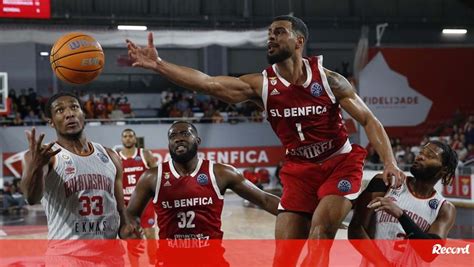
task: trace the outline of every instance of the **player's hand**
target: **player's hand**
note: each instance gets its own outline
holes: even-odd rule
[[[126,40],[127,44],[129,58],[132,60],[132,67],[140,67],[148,69],[155,69],[157,61],[160,60],[158,56],[158,52],[154,45],[153,39],[153,35],[150,31],[148,34],[148,44],[146,47],[142,47],[138,46],[129,39]]]
[[[31,131],[26,131],[26,135],[29,145],[30,160],[28,163],[33,169],[37,168],[41,168],[45,165],[49,163],[50,159],[61,151],[62,149],[52,150],[53,142],[47,145],[42,144],[45,134],[43,133],[40,134],[38,139],[36,139],[36,129],[33,127]]]
[[[388,213],[397,219],[402,216],[403,212],[403,210],[394,202],[389,198],[385,197],[378,197],[374,199],[367,205],[368,208],[375,209],[375,212],[382,210]]]
[[[391,163],[384,165],[384,170],[382,176],[386,186],[390,185],[391,188],[397,188],[403,184],[406,178],[406,176],[403,171],[399,169],[397,165],[394,163]]]
[[[125,224],[120,227],[120,238],[123,239],[144,239],[144,232],[140,225],[135,223],[128,223],[130,224]]]

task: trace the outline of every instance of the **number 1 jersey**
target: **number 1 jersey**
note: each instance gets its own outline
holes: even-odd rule
[[[303,68],[307,75],[306,81],[301,85],[295,85],[290,83],[279,74],[276,63],[262,72],[263,76],[262,98],[267,115],[267,119],[270,123],[274,131],[286,149],[286,157],[292,161],[305,162],[320,162],[335,154],[346,153],[351,151],[348,135],[342,119],[340,107],[328,83],[322,64],[322,56],[317,57],[303,58]]]

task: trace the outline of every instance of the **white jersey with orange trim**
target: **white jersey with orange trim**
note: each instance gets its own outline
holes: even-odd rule
[[[91,154],[84,156],[80,156],[69,151],[57,143],[53,146],[53,150],[62,149],[55,157],[54,167],[49,172],[45,178],[44,192],[41,202],[45,209],[48,227],[48,239],[52,240],[55,245],[48,248],[48,255],[60,255],[64,254],[89,256],[95,253],[91,248],[81,246],[77,242],[75,246],[60,246],[60,240],[95,239],[116,239],[119,231],[120,219],[117,209],[117,204],[114,192],[116,175],[117,171],[114,163],[103,146],[96,143],[90,143],[92,150]]]
[[[426,264],[416,253],[412,248],[406,247],[409,246],[404,229],[396,218],[384,211],[379,211],[375,213],[375,228],[374,239],[383,240],[397,240],[393,242],[382,241],[378,243],[379,247],[384,255],[391,262],[401,266],[425,266]],[[408,179],[398,188],[389,190],[384,196],[389,198],[397,204],[423,231],[427,232],[432,224],[436,219],[440,209],[446,200],[441,194],[435,191],[432,196],[425,198],[418,198],[413,194],[407,184]],[[374,266],[367,263],[361,266]]]

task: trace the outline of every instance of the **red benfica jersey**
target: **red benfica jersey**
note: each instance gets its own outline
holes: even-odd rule
[[[122,160],[123,174],[123,180],[122,178],[123,186],[123,193],[126,204],[127,204],[136,186],[141,175],[149,168],[144,157],[142,148],[137,148],[133,156],[129,158],[125,157],[123,153],[119,151],[119,154]]]
[[[287,159],[296,161],[311,162],[317,162],[322,161],[337,153],[344,153],[349,152],[351,148],[341,114],[340,106],[331,90],[322,66],[322,56],[317,57],[303,58],[304,65],[307,75],[307,79],[302,86],[291,84],[278,73],[276,63],[262,72],[264,78],[262,96],[268,120],[287,151]]]
[[[157,179],[157,187],[155,197],[153,201],[156,214],[158,218],[159,238],[163,240],[167,240],[168,246],[174,248],[200,248],[209,246],[209,239],[222,239],[223,235],[221,228],[221,215],[223,207],[224,199],[219,190],[214,173],[213,168],[214,164],[206,160],[199,160],[196,169],[188,176],[180,176],[175,169],[171,161],[159,164]]]

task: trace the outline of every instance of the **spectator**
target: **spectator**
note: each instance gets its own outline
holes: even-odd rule
[[[452,137],[452,139],[450,145],[453,150],[457,150],[460,146],[461,145],[461,141],[459,135],[457,133],[453,133],[455,134]]]
[[[114,108],[110,114],[109,118],[113,120],[120,120],[125,118],[125,115],[120,108],[116,105],[114,105]]]
[[[194,117],[194,114],[192,110],[190,110],[192,109],[188,107],[183,113],[183,117],[187,118],[191,118]]]
[[[464,161],[468,153],[468,151],[464,145],[463,143],[460,143],[458,147],[458,149],[456,149],[456,152],[458,156],[458,158],[460,161]]]
[[[12,107],[12,109],[16,107],[18,102],[18,97],[17,97],[15,89],[11,88],[13,89],[9,89],[8,93],[8,97],[11,101]]]
[[[403,159],[405,155],[405,151],[400,143],[399,138],[397,142],[397,139],[395,142],[396,146],[394,151],[395,159],[398,161],[396,162],[400,161],[400,163],[403,163]]]
[[[128,104],[128,97],[126,96],[125,95],[123,91],[121,92],[119,97],[117,97],[116,102],[119,106],[124,104]]]
[[[173,105],[170,110],[168,116],[171,117],[182,117],[183,114],[182,113],[176,106],[177,105]]]
[[[84,109],[86,117],[86,119],[90,119],[94,118],[95,108],[95,101],[93,93],[89,94],[89,98],[84,104]]]
[[[373,164],[381,164],[380,157],[371,144],[370,143],[367,147],[367,151],[368,151],[367,155],[366,160],[367,161]]]
[[[188,109],[190,105],[188,100],[187,100],[185,95],[184,94],[180,94],[179,100],[176,104],[177,109],[178,109],[182,112],[183,112]]]
[[[4,185],[3,204],[4,212],[8,213],[9,212],[11,208],[22,208],[25,206],[26,202],[24,197],[22,193],[19,188],[18,183],[19,179],[15,179],[12,184],[5,182]]]
[[[17,112],[16,111],[15,116],[12,123],[14,127],[15,126],[23,126],[24,124],[23,120],[21,116],[20,112]]]
[[[218,110],[215,110],[214,113],[213,113],[211,118],[213,123],[220,123],[224,122],[224,118],[223,117]]]
[[[33,88],[29,88],[28,91],[28,105],[32,107],[36,107],[38,105],[37,100],[37,94]]]
[[[414,163],[415,158],[415,154],[411,151],[411,147],[410,146],[406,146],[408,147],[405,147],[405,152],[403,160],[405,164],[406,164],[410,165]]]
[[[470,115],[468,118],[468,119],[463,128],[465,137],[466,137],[466,142],[469,146],[469,144],[474,144],[474,115]]]
[[[108,117],[108,113],[105,101],[104,102],[105,98],[103,97],[101,97],[97,102],[96,100],[94,114],[95,115],[94,118],[105,119],[109,118]]]
[[[37,114],[35,114],[35,111],[31,109],[30,109],[27,116],[25,116],[24,121],[24,123],[28,126],[33,126],[38,125],[42,122],[41,121]]]

